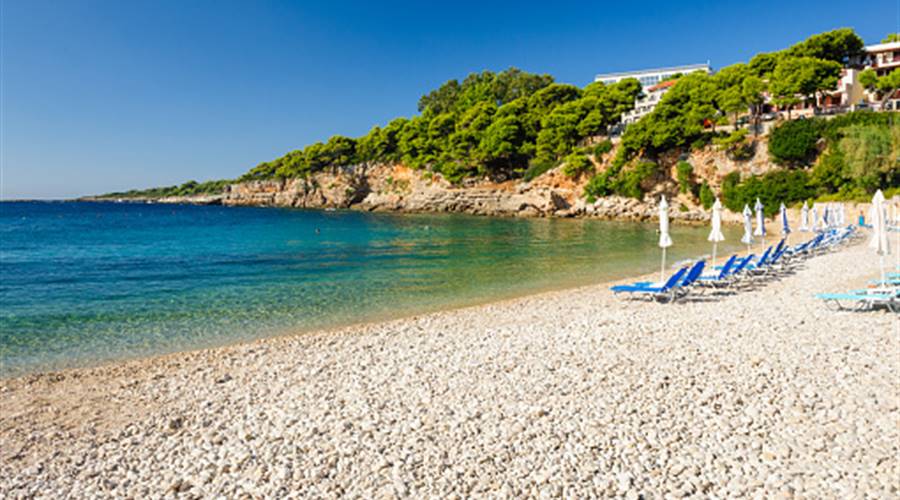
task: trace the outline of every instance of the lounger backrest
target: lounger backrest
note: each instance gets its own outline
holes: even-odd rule
[[[728,275],[734,265],[734,264],[737,259],[737,254],[733,254],[726,262],[723,266],[719,274],[718,279],[722,279]]]
[[[695,282],[700,276],[705,266],[705,261],[700,260],[692,266],[690,270],[685,277],[680,286],[684,287],[689,286]]]
[[[785,239],[781,239],[775,249],[775,253],[777,254],[783,250],[785,242]]]
[[[774,253],[773,257],[770,260],[770,265],[773,264],[777,263],[778,261],[782,256],[785,251],[783,247],[782,249]]]
[[[662,291],[666,291],[670,289],[677,284],[686,273],[688,269],[687,267],[683,267],[671,276],[665,283],[662,288]]]
[[[736,265],[734,270],[733,270],[732,274],[736,274],[741,272],[752,261],[756,254],[750,254],[744,258]]]
[[[769,255],[770,255],[772,249],[771,245],[770,247],[768,247],[764,253],[760,258],[757,264],[757,268],[767,264]]]

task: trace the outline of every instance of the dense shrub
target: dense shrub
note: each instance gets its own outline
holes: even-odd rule
[[[536,178],[554,167],[554,163],[548,160],[534,159],[529,162],[529,167],[524,171],[523,178],[527,183]]]
[[[770,155],[775,162],[784,165],[801,165],[809,163],[814,157],[817,151],[816,146],[823,130],[821,119],[807,119],[788,121],[783,123],[773,129],[769,137],[768,149]]]
[[[592,177],[584,187],[584,195],[587,200],[592,203],[598,198],[607,196],[613,193],[610,186],[611,182],[611,176],[607,170]]]
[[[803,170],[776,170],[761,176],[752,176],[742,181],[736,171],[724,178],[722,192],[724,205],[731,210],[738,212],[742,210],[745,204],[753,206],[757,197],[763,202],[765,215],[770,216],[776,213],[781,203],[789,204],[811,198],[816,194],[812,186],[807,171]]]
[[[565,157],[565,163],[562,170],[565,175],[572,178],[576,178],[593,170],[593,165],[588,157],[582,151],[574,151]]]
[[[621,171],[613,187],[615,193],[621,195],[639,199],[643,197],[644,192],[642,188],[643,183],[658,172],[658,166],[655,162],[649,161],[640,161],[635,167]]]
[[[691,151],[697,151],[701,150],[711,143],[714,134],[703,134],[691,142],[690,147]]]
[[[702,205],[705,209],[709,210],[712,206],[715,200],[715,195],[706,180],[701,185],[699,192],[699,198]]]
[[[603,155],[610,152],[613,148],[613,143],[608,139],[607,139],[600,142],[594,146],[593,153],[598,159]]]
[[[676,168],[676,175],[679,186],[680,192],[683,193],[693,192],[694,187],[693,172],[693,167],[689,162],[682,160],[677,163]]]
[[[716,137],[713,138],[713,143],[718,146],[722,150],[730,150],[736,146],[744,142],[748,133],[747,129],[740,128],[727,135]]]

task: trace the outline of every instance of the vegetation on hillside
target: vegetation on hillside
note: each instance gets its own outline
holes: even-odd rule
[[[594,82],[583,88],[554,82],[550,76],[530,74],[513,68],[499,73],[487,71],[470,75],[461,83],[453,79],[421,98],[418,107],[420,114],[411,118],[397,118],[383,127],[375,127],[366,135],[356,139],[336,135],[324,143],[316,143],[259,165],[244,176],[243,180],[305,176],[319,170],[366,162],[401,162],[409,167],[439,172],[454,183],[471,176],[485,176],[498,179],[526,176],[558,165],[589,138],[606,133],[608,127],[618,122],[622,113],[632,108],[640,90],[639,82],[631,79],[609,86]]]
[[[876,113],[860,111],[828,119],[817,118],[784,122],[773,130],[769,137],[769,151],[771,159],[785,167],[761,176],[751,176],[742,180],[737,172],[732,173],[724,179],[722,190],[723,201],[730,210],[740,211],[746,203],[752,205],[757,196],[762,200],[769,214],[774,213],[780,203],[794,203],[813,198],[866,199],[877,189],[887,189],[900,187],[900,119],[893,113]]]
[[[152,199],[170,197],[210,195],[222,193],[226,186],[234,182],[233,180],[216,180],[199,183],[192,180],[179,185],[152,188],[141,190],[136,189],[123,192],[115,192],[102,195],[101,198],[145,198]]]
[[[497,73],[486,71],[447,82],[419,99],[417,116],[395,119],[358,138],[335,136],[260,164],[241,177],[240,181],[294,178],[362,163],[401,163],[412,168],[440,174],[455,184],[471,177],[499,180],[519,178],[529,181],[561,164],[563,174],[576,179],[589,177],[583,194],[589,200],[613,194],[641,198],[650,187],[670,175],[660,167],[660,154],[675,150],[683,153],[712,144],[737,162],[751,158],[757,143],[745,128],[724,134],[716,125],[737,124],[740,115],[749,113],[752,120],[760,116],[766,91],[780,107],[815,100],[821,93],[834,88],[843,65],[863,54],[863,41],[850,29],[845,28],[815,35],[782,51],[759,54],[748,61],[723,68],[711,75],[699,71],[680,76],[651,113],[626,129],[613,159],[608,157],[614,147],[607,134],[642,92],[638,80],[630,79],[611,85],[592,83],[582,88],[555,82],[551,76],[532,74],[513,68]],[[754,197],[789,202],[813,196],[843,195],[853,196],[898,184],[896,127],[888,125],[888,114],[854,113],[827,121],[818,119],[786,121],[774,129],[768,143],[770,157],[783,169],[766,175],[745,179],[730,175],[720,193],[729,209],[741,209],[744,201]],[[708,207],[716,195],[707,181],[696,179],[692,165],[682,162],[675,168],[679,189]],[[227,181],[216,181],[112,194],[119,197],[191,195],[221,191]],[[861,79],[868,88],[884,93],[900,86],[900,69],[882,77],[863,71]]]

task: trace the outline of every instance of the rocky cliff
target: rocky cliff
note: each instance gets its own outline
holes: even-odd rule
[[[308,208],[345,208],[369,211],[426,212],[452,212],[482,215],[528,217],[587,217],[622,220],[648,220],[656,217],[659,195],[664,194],[670,199],[671,218],[686,222],[707,220],[709,215],[692,195],[679,193],[674,164],[683,158],[693,164],[697,183],[706,181],[716,189],[724,176],[736,170],[746,174],[761,174],[771,169],[764,141],[758,144],[751,158],[738,162],[712,146],[688,153],[672,152],[659,159],[660,167],[658,175],[646,182],[644,200],[611,195],[588,204],[583,194],[588,175],[572,178],[563,174],[560,168],[553,169],[529,182],[519,179],[500,182],[488,180],[468,180],[459,186],[450,183],[438,174],[409,168],[398,164],[361,164],[315,173],[305,178],[247,181],[229,185],[221,195],[143,199],[132,198],[127,201],[150,201],[162,203],[220,204],[228,206],[262,206]],[[597,171],[608,168],[613,152],[595,164]],[[737,214],[726,214],[726,220],[739,220]]]
[[[614,196],[603,198],[591,203],[584,201],[583,190],[588,176],[572,179],[562,174],[559,168],[550,171],[529,182],[518,180],[496,182],[488,180],[468,181],[460,185],[451,184],[439,175],[398,165],[362,164],[313,174],[306,178],[241,182],[229,186],[221,198],[221,204],[232,206],[272,206],[306,208],[349,208],[369,211],[450,212],[500,216],[561,217],[581,216],[625,220],[647,220],[656,216],[656,204],[660,194],[665,194],[671,198],[672,218],[687,221],[704,221],[709,216],[690,195],[679,194],[673,167],[681,157],[694,164],[698,180],[706,180],[713,186],[718,186],[725,174],[735,170],[750,173],[761,173],[773,168],[767,158],[765,144],[759,144],[752,158],[744,161],[736,161],[712,147],[687,154],[673,153],[661,159],[661,173],[653,182],[643,200]],[[599,170],[606,168],[608,159],[596,165]]]

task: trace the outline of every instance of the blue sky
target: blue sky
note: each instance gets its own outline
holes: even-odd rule
[[[485,69],[499,71],[511,66],[556,77],[557,81],[585,85],[596,73],[708,61],[718,67],[745,60],[757,52],[781,49],[814,33],[845,26],[853,27],[867,43],[874,43],[899,25],[900,0],[870,0],[853,8],[844,1],[567,2],[357,2],[201,1],[91,1],[2,0],[2,30],[0,134],[0,198],[55,198],[237,176],[259,163],[334,134],[357,136],[393,118],[415,114],[418,97],[447,80]]]

